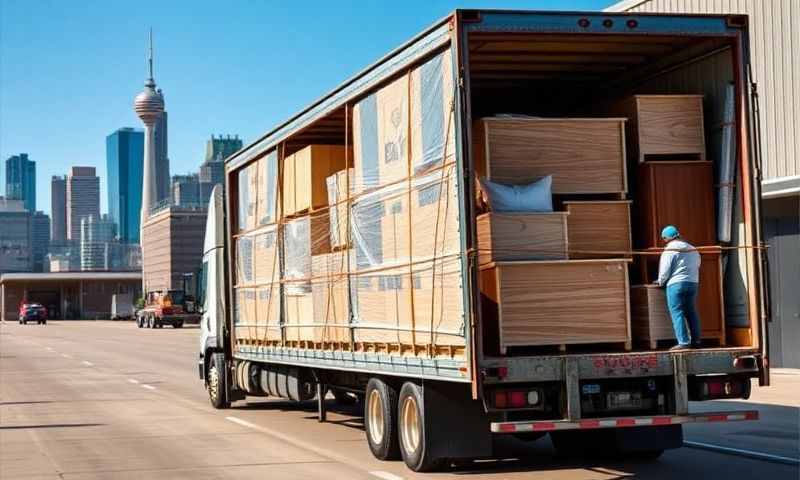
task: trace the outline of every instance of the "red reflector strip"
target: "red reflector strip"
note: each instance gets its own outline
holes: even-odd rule
[[[668,425],[672,423],[672,419],[669,417],[656,417],[652,419],[652,425]]]
[[[564,420],[552,421],[494,422],[490,425],[491,431],[497,433],[505,433],[539,431],[609,428],[619,428],[639,426],[653,426],[674,425],[697,422],[714,422],[756,420],[760,417],[757,411],[739,411],[735,412],[646,417],[632,417],[578,420],[573,422]]]

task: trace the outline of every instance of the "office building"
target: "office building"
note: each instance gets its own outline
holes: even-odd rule
[[[132,243],[139,243],[139,238],[144,146],[144,131],[126,127],[117,130],[106,137],[107,186],[109,216],[118,225],[118,236],[121,242]]]
[[[0,234],[0,273],[13,272],[30,272],[33,266],[32,243],[31,214],[25,209],[23,200],[11,199],[0,197],[0,225],[2,225],[2,234]]]
[[[81,219],[81,238],[80,242],[81,260],[81,271],[89,270],[91,271],[110,270],[112,262],[112,244],[116,236],[116,225],[109,215],[97,216],[91,215]]]
[[[50,217],[42,212],[38,211],[31,215],[31,230],[32,242],[31,246],[32,252],[33,272],[42,272],[47,271],[48,266],[46,260],[46,256],[49,250],[50,240]]]
[[[6,198],[12,200],[22,200],[24,204],[24,208],[30,212],[36,211],[36,165],[34,161],[29,160],[28,154],[22,153],[9,157],[6,161]]]
[[[233,137],[229,135],[216,137],[213,134],[212,137],[207,143],[205,162],[210,162],[214,161],[218,162],[222,162],[228,157],[242,149],[243,143],[241,139],[237,135]],[[221,177],[217,180],[209,180],[219,182],[223,179]]]
[[[66,220],[67,216],[66,210],[67,202],[66,192],[67,176],[53,176],[51,179],[51,227],[50,238],[52,243],[57,244],[64,244],[67,240],[67,224]]]
[[[92,216],[100,217],[99,207],[100,196],[99,189],[99,178],[94,167],[82,167],[76,166],[71,168],[66,183],[66,221],[67,239],[79,242],[81,233],[81,219]]]
[[[180,206],[196,206],[201,203],[200,186],[199,178],[197,174],[189,174],[185,175],[176,175],[172,177],[172,195],[171,200],[173,205]]]

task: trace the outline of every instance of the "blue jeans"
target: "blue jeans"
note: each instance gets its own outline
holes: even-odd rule
[[[695,306],[699,284],[691,282],[679,282],[667,286],[666,291],[667,304],[671,317],[675,334],[679,344],[684,345],[688,345],[692,344],[699,345],[701,337],[700,328],[700,320]]]

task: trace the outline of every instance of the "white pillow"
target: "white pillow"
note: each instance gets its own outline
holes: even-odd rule
[[[523,185],[509,185],[493,182],[484,177],[479,180],[482,190],[491,210],[497,212],[553,212],[551,188],[552,176],[547,176],[529,184]]]

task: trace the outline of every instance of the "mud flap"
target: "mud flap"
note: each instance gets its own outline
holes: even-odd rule
[[[453,459],[490,457],[492,453],[492,435],[490,431],[490,421],[480,401],[472,400],[470,384],[423,381],[424,413],[426,444],[434,457]]]

